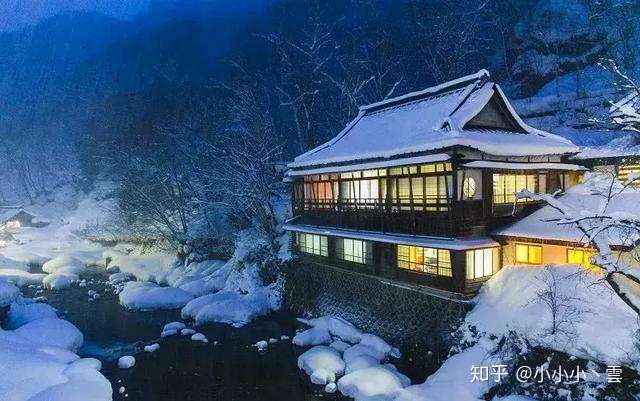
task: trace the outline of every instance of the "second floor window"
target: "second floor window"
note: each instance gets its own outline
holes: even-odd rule
[[[534,193],[539,192],[539,176],[534,174],[493,174],[493,200],[495,204],[503,204],[514,203],[516,200],[516,193],[524,189]],[[526,202],[526,199],[519,199],[518,202]]]
[[[328,237],[324,236],[306,233],[296,233],[296,244],[299,251],[304,253],[316,255],[321,256],[328,256]]]

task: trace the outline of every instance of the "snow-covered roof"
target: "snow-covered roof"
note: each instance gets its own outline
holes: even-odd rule
[[[551,206],[546,205],[540,209],[506,227],[494,231],[492,235],[582,243],[589,242],[583,233],[575,224],[558,224],[558,220],[562,218],[562,214]],[[596,177],[582,184],[571,187],[559,198],[563,203],[585,215],[594,215],[601,213],[605,198],[595,192],[594,185],[606,184],[610,178],[602,176],[599,184]],[[640,216],[640,190],[629,188],[612,197],[606,209],[607,214],[620,214]],[[633,246],[640,238],[636,231],[617,230],[609,229],[606,233],[608,243],[612,246]]]
[[[437,154],[431,154],[420,156],[398,159],[391,159],[382,161],[357,163],[357,164],[342,165],[335,167],[325,167],[301,170],[288,170],[286,174],[288,176],[296,176],[320,174],[367,170],[407,165],[411,165],[428,163],[443,162],[449,160],[451,156],[445,153],[439,153]]]
[[[283,228],[289,231],[331,236],[345,238],[350,238],[378,242],[436,248],[440,249],[459,250],[475,249],[500,246],[497,242],[488,237],[475,237],[471,239],[454,239],[439,237],[419,236],[391,233],[384,233],[368,231],[332,228],[300,224],[285,224]]]
[[[333,139],[295,158],[289,167],[296,168],[351,162],[357,160],[398,158],[408,154],[434,151],[455,146],[462,146],[479,150],[489,154],[504,156],[520,156],[574,153],[579,149],[567,139],[531,127],[524,123],[509,103],[498,85],[489,81],[489,74],[483,70],[477,73],[431,88],[360,108],[358,116],[346,126],[344,130]],[[466,129],[465,125],[482,110],[495,95],[501,99],[517,126],[519,132],[496,129]]]
[[[473,161],[463,164],[463,166],[471,168],[486,168],[504,170],[554,170],[577,171],[583,171],[588,170],[584,167],[579,165],[563,163],[523,163],[507,162],[485,161]]]

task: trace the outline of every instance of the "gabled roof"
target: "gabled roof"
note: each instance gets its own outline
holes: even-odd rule
[[[516,113],[497,84],[489,81],[489,73],[484,69],[477,73],[421,91],[361,107],[358,116],[346,126],[344,130],[333,139],[295,158],[289,167],[296,168],[344,163],[360,160],[397,158],[421,152],[426,153],[439,149],[461,146],[479,150],[489,154],[504,156],[523,156],[573,153],[579,151],[569,140],[528,126]],[[512,131],[480,128],[468,129],[465,125],[482,111],[491,100],[497,102],[518,129]]]

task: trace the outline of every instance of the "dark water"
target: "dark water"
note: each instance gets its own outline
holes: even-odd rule
[[[271,314],[240,328],[219,324],[211,324],[195,329],[207,336],[209,343],[191,341],[189,337],[173,336],[159,340],[159,334],[164,324],[179,320],[179,311],[132,312],[121,308],[111,286],[105,284],[106,275],[96,271],[90,271],[82,277],[87,280],[87,287],[74,286],[59,292],[44,291],[37,294],[32,288],[22,291],[28,296],[42,295],[84,334],[84,345],[80,352],[81,356],[99,358],[103,363],[103,374],[111,381],[115,400],[173,401],[220,400],[228,401],[285,400],[327,400],[344,399],[337,395],[324,394],[319,388],[310,384],[309,378],[296,367],[297,356],[304,350],[292,345],[290,341],[280,341],[261,353],[251,346],[258,341],[288,335],[292,338],[298,325],[294,316],[284,312]],[[135,355],[136,363],[132,369],[118,369],[116,360],[123,355]],[[143,352],[141,347],[155,342],[160,343],[160,349],[153,353]],[[97,291],[102,298],[94,302],[89,302],[88,290]],[[120,394],[119,387],[125,387],[124,393]]]

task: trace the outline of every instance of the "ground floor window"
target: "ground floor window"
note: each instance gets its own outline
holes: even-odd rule
[[[527,244],[517,243],[515,246],[516,259],[516,263],[525,264],[531,264],[533,265],[542,264],[542,247],[538,245]]]
[[[601,274],[602,272],[601,268],[591,263],[591,257],[595,255],[595,251],[586,249],[574,248],[567,248],[567,264],[577,264],[582,266],[596,273]]]
[[[372,244],[371,242],[354,239],[342,238],[336,241],[336,250],[337,258],[343,260],[363,264],[372,264]]]
[[[466,250],[466,279],[472,279],[481,278],[493,275],[494,258],[494,254],[497,250],[494,248],[483,248],[485,249]]]
[[[640,182],[637,178],[640,173],[640,165],[636,164],[628,164],[626,165],[619,165],[617,168],[617,175],[618,179],[622,182],[627,182],[631,176],[631,185],[636,187],[640,187]]]
[[[296,241],[297,247],[300,252],[322,256],[328,256],[328,237],[324,236],[306,233],[296,233]]]
[[[413,246],[397,245],[397,264],[399,268],[425,273],[450,277],[452,276],[450,250]]]

